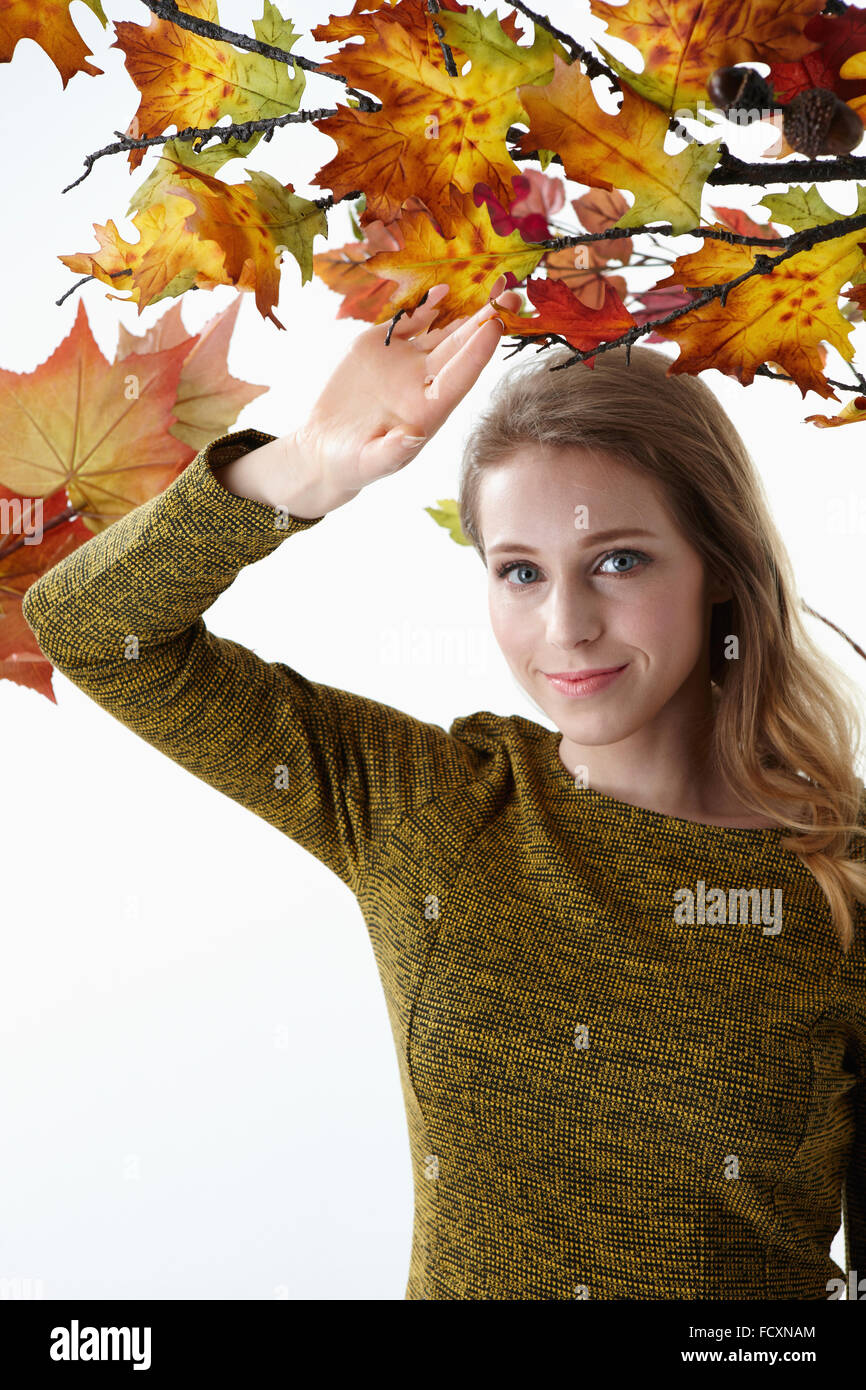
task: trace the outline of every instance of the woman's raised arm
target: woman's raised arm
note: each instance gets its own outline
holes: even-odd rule
[[[267,556],[289,537],[320,523],[328,511],[351,499],[366,483],[402,467],[420,448],[396,443],[406,429],[429,438],[488,361],[501,331],[468,320],[430,335],[424,352],[410,345],[411,322],[385,347],[383,326],[363,332],[338,368],[304,428],[282,439],[251,429],[225,435],[207,445],[168,488],[99,533],[40,577],[26,592],[22,611],[43,652],[63,674],[112,715],[183,767],[274,825],[330,867],[354,892],[360,887],[369,848],[414,805],[472,777],[472,752],[443,729],[356,694],[311,681],[283,662],[265,662],[242,644],[211,634],[201,616],[245,566]],[[381,384],[378,411],[370,406],[377,359]],[[416,311],[414,331],[430,322],[423,309]],[[397,399],[406,413],[392,419]]]

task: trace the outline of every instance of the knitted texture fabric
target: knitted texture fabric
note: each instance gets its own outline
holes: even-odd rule
[[[165,490],[65,557],[27,590],[22,611],[46,657],[101,707],[184,768],[263,818],[326,865],[355,895],[369,934],[388,1008],[405,1100],[415,1187],[414,1227],[406,1299],[826,1299],[851,1269],[866,1278],[866,943],[859,905],[854,947],[842,952],[824,895],[800,859],[779,846],[785,830],[709,826],[640,808],[580,785],[559,760],[559,734],[520,716],[481,711],[455,719],[448,730],[358,694],[322,684],[208,630],[201,616],[242,570],[322,519],[299,519],[223,488],[216,469],[276,436],[247,428],[214,439]],[[829,1258],[844,1203],[846,1272]]]

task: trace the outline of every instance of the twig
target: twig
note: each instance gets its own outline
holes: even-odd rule
[[[372,109],[365,106],[370,98],[350,87],[346,78],[337,72],[322,70],[319,64],[298,54],[284,50],[259,40],[227,29],[222,26],[180,10],[174,0],[141,0],[146,7],[159,18],[207,38],[230,43],[236,46],[286,64],[295,65],[309,71],[313,71],[342,82],[350,93],[358,97],[363,109]]]
[[[866,214],[847,218],[840,218],[829,224],[799,231],[786,238],[779,238],[787,247],[778,257],[757,254],[752,267],[733,279],[709,287],[685,286],[686,291],[697,291],[695,297],[658,320],[635,326],[615,339],[604,342],[591,349],[579,352],[550,370],[560,370],[621,345],[629,346],[656,327],[666,325],[719,297],[724,308],[730,291],[754,275],[772,273],[778,264],[821,241],[828,240],[866,226]],[[850,390],[858,389],[849,385],[844,388]],[[709,232],[713,229],[700,229]]]
[[[722,141],[719,146],[720,161],[708,174],[705,183],[713,186],[750,185],[765,187],[769,184],[787,186],[795,183],[866,179],[866,156],[845,155],[833,158],[827,157],[808,159],[797,154],[781,162],[746,162],[731,153]],[[538,159],[538,150],[525,152],[509,147],[506,151],[515,162]],[[513,144],[527,133],[514,125],[506,134],[506,140]],[[549,162],[563,164],[561,157],[555,154]]]
[[[214,126],[205,128],[189,127],[177,133],[146,137],[132,137],[123,132],[115,131],[118,141],[84,157],[85,171],[80,177],[60,191],[64,193],[79,185],[89,174],[97,159],[106,155],[138,148],[144,148],[175,140],[191,140],[194,148],[198,140],[203,144],[210,138],[216,138],[224,143],[231,138],[238,138],[244,141],[249,139],[255,130],[266,130],[265,141],[270,141],[274,128],[293,122],[307,122],[339,114],[337,108],[321,108],[222,126]]]
[[[433,17],[432,26],[439,42],[448,75],[454,77],[458,76],[458,71],[450,47],[446,44],[444,31],[439,23]],[[427,0],[427,11],[432,17],[440,11],[438,0]]]

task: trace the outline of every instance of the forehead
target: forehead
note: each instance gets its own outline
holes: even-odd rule
[[[516,519],[548,524],[572,515],[576,505],[588,508],[590,527],[614,522],[623,524],[662,520],[668,513],[665,497],[657,482],[628,459],[599,448],[557,447],[530,444],[521,446],[491,468],[483,470],[478,493],[480,522],[484,529]]]

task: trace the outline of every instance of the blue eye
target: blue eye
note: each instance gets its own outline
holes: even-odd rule
[[[607,572],[607,576],[612,574],[628,576],[634,573],[636,568],[651,563],[650,557],[639,551],[620,548],[609,552],[601,558],[600,564],[604,564],[615,558],[623,556],[638,560],[638,565],[627,569],[622,568]],[[497,577],[503,579],[513,571],[522,570],[538,571],[538,567],[530,562],[511,561],[500,564],[496,570]],[[527,583],[511,583],[508,587],[532,587],[534,580]]]
[[[530,570],[537,569],[537,567],[527,562],[521,562],[514,561],[501,564],[497,569],[496,573],[499,578],[503,578],[512,571],[517,569],[524,570],[528,569]],[[522,584],[510,585],[510,587],[529,587],[526,585]]]
[[[601,563],[604,564],[610,559],[624,556],[627,557],[640,557],[640,552],[625,550],[612,551],[604,557]],[[627,570],[619,569],[610,572],[615,573],[632,573],[631,569]]]

